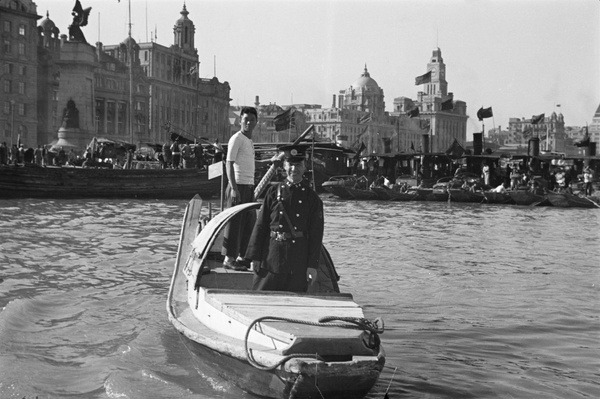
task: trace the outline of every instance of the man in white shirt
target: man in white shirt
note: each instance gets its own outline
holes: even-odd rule
[[[226,165],[226,172],[228,180],[228,184],[225,194],[226,206],[228,207],[253,201],[254,197],[255,154],[252,139],[252,133],[257,123],[258,117],[257,110],[252,107],[243,107],[240,113],[241,123],[241,130],[233,135],[228,142]],[[243,213],[233,218],[225,228],[222,253],[225,257],[223,263],[225,268],[241,271],[248,270],[244,256],[256,218],[256,214],[252,211]]]

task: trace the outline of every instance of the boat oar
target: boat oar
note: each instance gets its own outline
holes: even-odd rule
[[[255,188],[254,193],[254,197],[256,200],[260,196],[267,185],[275,173],[277,168],[275,162],[273,162],[269,169],[262,178],[261,180]],[[314,125],[311,125],[293,142],[293,146],[297,144],[303,139],[314,129]],[[284,154],[279,154],[276,160],[279,161],[283,160]]]
[[[594,201],[586,197],[581,197],[583,198],[595,205],[596,207],[600,208],[600,205]]]

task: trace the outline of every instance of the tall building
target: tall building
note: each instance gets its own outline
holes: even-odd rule
[[[436,47],[433,51],[426,70],[432,74],[430,80],[424,83],[424,90],[418,92],[415,102],[402,96],[394,101],[394,112],[408,112],[417,107],[419,111],[419,119],[428,121],[430,142],[430,151],[435,152],[444,152],[452,145],[455,139],[464,147],[466,143],[466,135],[467,131],[466,124],[468,117],[466,113],[466,105],[464,101],[454,99],[453,93],[448,91],[448,83],[446,79],[446,66],[443,60],[441,50]]]
[[[200,62],[194,39],[195,27],[184,4],[179,17],[174,26],[174,43],[168,47],[154,42],[138,43],[128,38],[121,44],[104,46],[104,52],[124,62],[128,59],[129,45],[133,49],[135,63],[140,66],[140,72],[137,76],[134,91],[138,93],[138,88],[148,87],[148,103],[139,98],[134,104],[135,121],[141,120],[147,123],[147,137],[143,136],[139,138],[156,142],[167,142],[172,131],[190,138],[204,138],[214,140],[227,141],[229,137],[229,118],[228,114],[230,87],[227,82],[220,83],[218,78],[205,79],[199,78]],[[143,131],[146,126],[138,126]]]
[[[0,0],[0,38],[1,42],[0,61],[0,104],[1,108],[0,117],[0,141],[5,142],[10,146],[19,140],[25,145],[32,146],[37,143],[38,104],[37,99],[38,86],[37,73],[38,66],[37,61],[37,35],[36,24],[39,17],[36,4],[30,0]]]

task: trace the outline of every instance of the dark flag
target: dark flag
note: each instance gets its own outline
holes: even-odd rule
[[[477,114],[478,119],[481,121],[486,118],[493,117],[493,114],[492,107],[486,108],[481,107],[478,111]]]
[[[461,157],[465,152],[465,150],[459,143],[455,138],[454,141],[450,147],[446,150],[446,154],[450,157],[457,158]]]
[[[414,153],[415,149],[414,144],[415,143],[411,142],[411,146],[410,148]]]
[[[453,108],[453,99],[452,97],[447,100],[441,103],[441,109],[442,111],[447,110],[452,110]]]
[[[432,82],[431,81],[431,71],[429,71],[423,75],[419,76],[415,78],[415,85],[419,85]]]
[[[531,119],[531,124],[539,124],[539,123],[544,121],[545,116],[544,112],[543,114],[537,115],[533,115]]]
[[[292,109],[293,108],[289,108],[289,109],[278,115],[273,119],[273,121],[275,125],[275,130],[279,132],[280,131],[286,130],[291,127],[291,124],[293,120]]]
[[[522,133],[523,138],[527,138],[531,136],[532,134],[533,129],[531,128],[527,128],[529,129],[525,129]]]
[[[406,115],[410,118],[411,118],[419,116],[419,109],[420,108],[416,107],[410,110],[411,111],[406,112]]]
[[[419,123],[420,123],[420,128],[424,130],[429,130],[430,128],[431,121],[428,119],[421,119]]]

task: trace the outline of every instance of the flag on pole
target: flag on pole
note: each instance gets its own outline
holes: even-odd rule
[[[275,130],[279,132],[279,131],[286,130],[291,127],[291,125],[293,121],[292,108],[289,108],[289,109],[274,117],[273,121],[275,125]]]
[[[188,74],[189,75],[196,75],[198,74],[198,70],[197,65],[194,65],[189,69]]]
[[[545,115],[544,113],[537,115],[533,115],[531,119],[531,124],[539,124],[539,123],[544,121]]]
[[[419,116],[419,109],[418,107],[414,107],[414,108],[407,112],[406,111],[406,115],[410,118],[416,117]]]
[[[411,141],[411,144],[410,149],[414,152],[415,151],[414,142]]]
[[[368,123],[372,121],[372,114],[370,113],[366,115],[364,115],[358,119],[358,123],[361,124],[363,124]]]
[[[486,108],[481,107],[478,111],[477,114],[478,119],[481,121],[486,118],[492,117],[493,115],[492,107]]]
[[[432,82],[431,81],[431,71],[428,71],[428,72],[422,75],[415,78],[415,85],[419,85]]]

